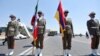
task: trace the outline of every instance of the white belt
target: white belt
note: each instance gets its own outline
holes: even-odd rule
[[[40,28],[44,28],[44,26],[37,26]]]
[[[98,27],[90,27],[96,29],[96,28],[100,28]]]
[[[71,26],[69,25],[65,25],[65,27],[71,28]]]

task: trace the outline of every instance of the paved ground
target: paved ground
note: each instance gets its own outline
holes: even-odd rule
[[[2,39],[5,39],[5,33],[1,33],[0,37],[0,41]]]
[[[57,56],[58,54],[58,56],[63,54],[62,43],[62,41],[61,36],[45,36],[44,44],[43,55],[44,56]],[[91,54],[90,53],[90,49],[91,51],[90,46],[90,39],[86,39],[84,35],[83,37],[75,36],[77,37],[73,38],[72,43],[72,49],[70,53],[74,56],[78,56]],[[31,44],[30,44],[32,40],[33,39],[23,39],[21,40],[16,40],[15,45],[16,43],[15,48],[15,52],[13,56],[19,56],[24,55],[22,56],[32,55],[32,51],[33,49]],[[6,54],[7,52],[7,44],[3,46],[2,45],[2,40],[0,40],[0,54]],[[100,52],[100,48],[98,51]],[[35,51],[35,48],[34,49]]]

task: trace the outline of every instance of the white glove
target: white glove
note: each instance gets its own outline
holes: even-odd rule
[[[40,28],[44,28],[44,26],[37,26]]]

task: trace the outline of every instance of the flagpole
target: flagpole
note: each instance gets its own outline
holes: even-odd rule
[[[36,16],[38,9],[36,12],[36,10],[38,7],[39,0],[37,0],[37,3],[35,9],[35,14],[34,15]]]
[[[39,0],[37,0],[37,5],[39,2]]]

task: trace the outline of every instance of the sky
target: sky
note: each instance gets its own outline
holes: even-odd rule
[[[100,10],[99,12],[100,8],[100,0],[61,0],[62,2],[63,8],[64,10],[68,10],[69,12],[68,18],[71,18],[72,20],[74,31],[75,34],[81,34],[79,33],[85,34],[87,30],[86,22],[90,19],[89,16],[88,16],[91,11],[94,11],[96,14],[96,19],[99,19],[100,22]],[[31,21],[31,19],[34,13],[36,4],[37,2],[37,0],[0,0],[0,26],[3,27],[1,26],[6,26],[7,24],[10,20],[9,15],[13,14],[14,15],[18,18],[16,19],[20,18],[22,23],[26,24],[26,26],[31,27],[32,27],[30,23]],[[44,18],[45,18],[47,23],[46,26],[47,29],[55,30],[59,31],[59,25],[57,21],[54,17],[55,14],[57,10],[58,5],[60,0],[39,0],[39,3],[38,10],[43,12],[44,14]]]

